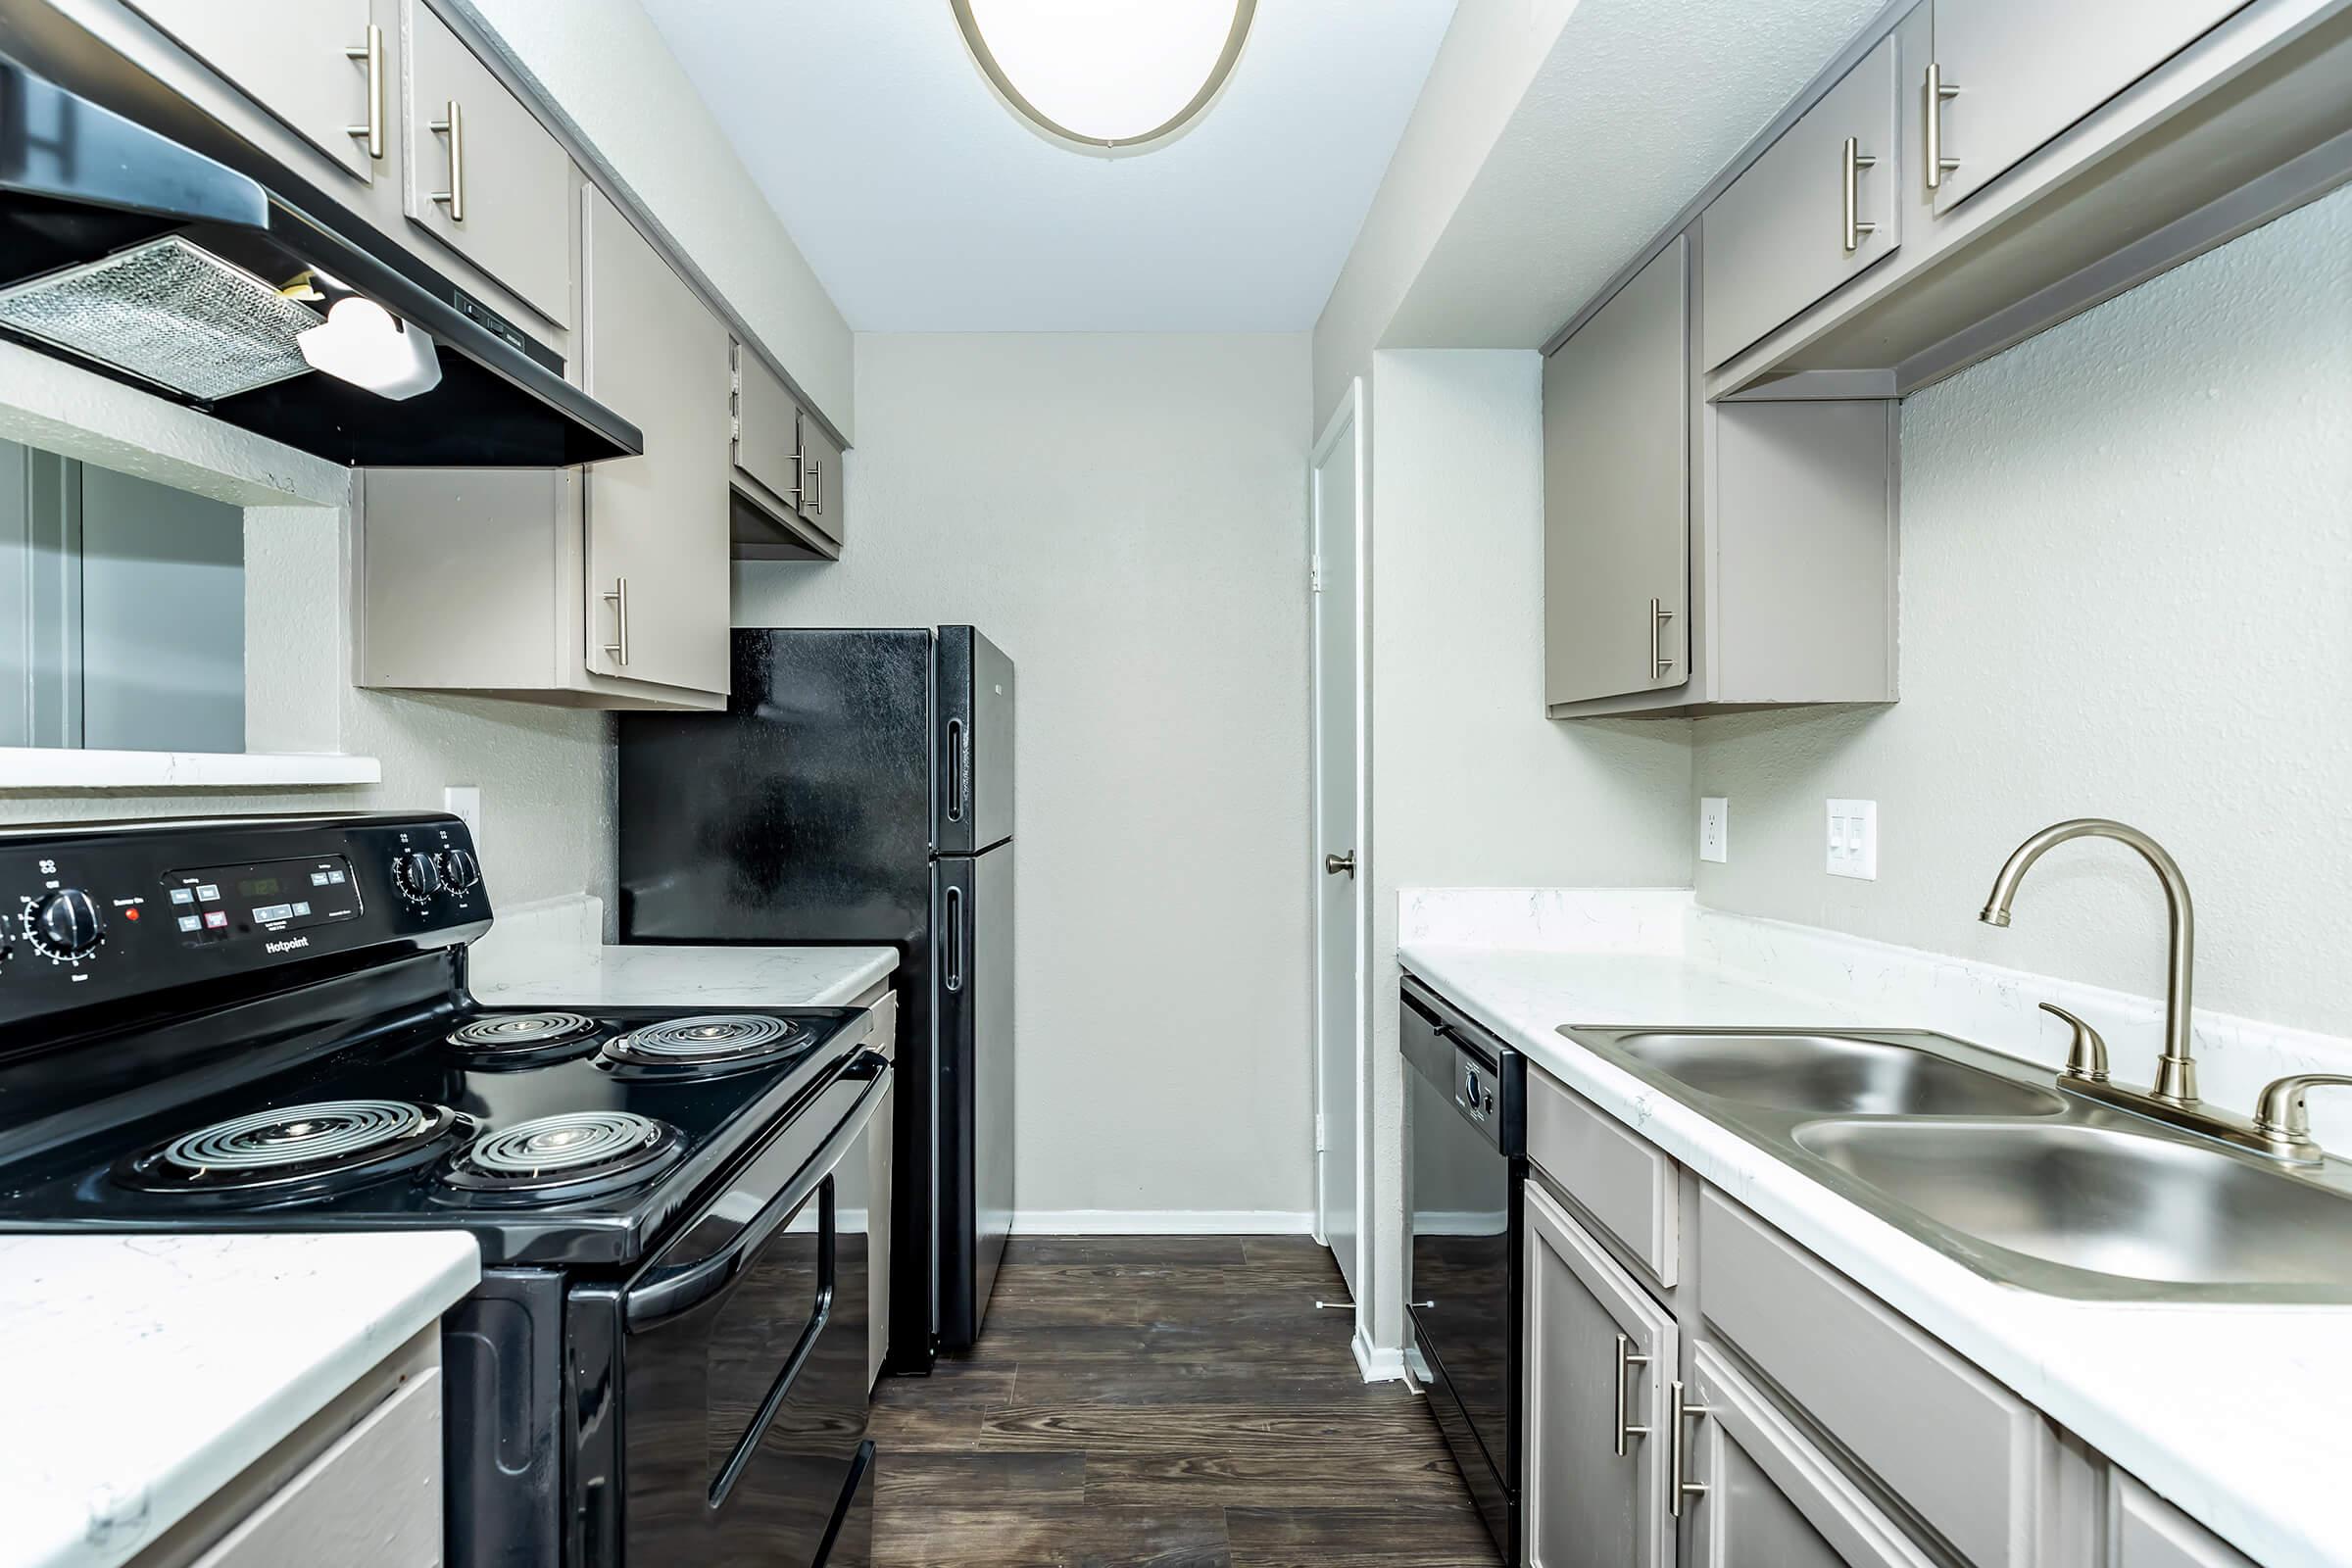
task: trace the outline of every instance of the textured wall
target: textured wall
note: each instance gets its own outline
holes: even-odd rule
[[[1379,1240],[1401,1236],[1401,1059],[1397,1053],[1396,890],[1402,886],[1688,886],[1692,854],[1689,720],[1551,722],[1543,704],[1543,475],[1540,356],[1531,351],[1383,351],[1375,356],[1371,600],[1371,1035],[1373,1184],[1370,1234]],[[1375,1251],[1375,1344],[1398,1345],[1402,1326],[1399,1259]]]
[[[2121,846],[2070,844],[2035,868],[2005,933],[1974,920],[1995,869],[2020,838],[2075,814],[2115,815],[2156,834],[2184,865],[2198,911],[2199,1004],[2330,1033],[2352,1033],[2343,958],[2352,944],[2352,191],[2307,207],[1909,400],[1903,416],[1902,702],[1889,710],[1708,718],[1695,726],[1697,792],[1731,798],[1731,861],[1697,868],[1702,903],[2150,994],[2161,989],[2163,905],[2154,878]],[[1880,802],[1880,880],[1832,880],[1823,870],[1824,799],[1835,794]],[[2141,1042],[2130,1042],[2123,1065],[2142,1076]]]
[[[1308,359],[1305,335],[859,335],[859,448],[850,457],[853,539],[840,564],[755,564],[738,567],[739,625],[979,625],[1018,666],[1018,1205],[1022,1210],[1305,1210],[1311,1205],[1307,1034],[1305,466]]]

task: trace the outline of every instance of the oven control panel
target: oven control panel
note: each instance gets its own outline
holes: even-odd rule
[[[324,958],[355,962],[468,942],[486,931],[492,914],[470,836],[461,819],[439,815],[370,815],[127,823],[0,832],[0,1029],[108,1002],[129,1003],[172,988],[248,976],[266,985],[259,971]]]

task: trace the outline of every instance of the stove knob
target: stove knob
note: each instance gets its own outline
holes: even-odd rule
[[[464,849],[452,848],[443,852],[440,858],[440,869],[443,878],[452,891],[462,894],[470,891],[481,882],[480,864],[473,855]]]
[[[77,959],[91,954],[104,939],[105,921],[94,900],[84,890],[68,889],[47,895],[33,906],[27,915],[28,935],[33,947],[46,956],[61,959]]]
[[[408,900],[420,905],[427,903],[442,888],[442,876],[433,857],[423,852],[414,851],[397,856],[393,863],[393,876],[399,890]]]

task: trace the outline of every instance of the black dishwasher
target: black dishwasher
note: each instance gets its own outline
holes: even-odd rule
[[[1406,1061],[1407,1365],[1428,1393],[1429,1406],[1504,1561],[1518,1561],[1522,1178],[1525,1173],[1525,1062],[1520,1054],[1407,974],[1401,984],[1400,1048]]]

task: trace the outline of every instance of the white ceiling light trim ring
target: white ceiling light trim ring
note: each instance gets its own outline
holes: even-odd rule
[[[973,60],[1005,105],[1044,136],[1073,149],[1112,157],[1150,150],[1185,131],[1214,102],[1233,73],[1251,25],[1256,0],[950,0]]]

